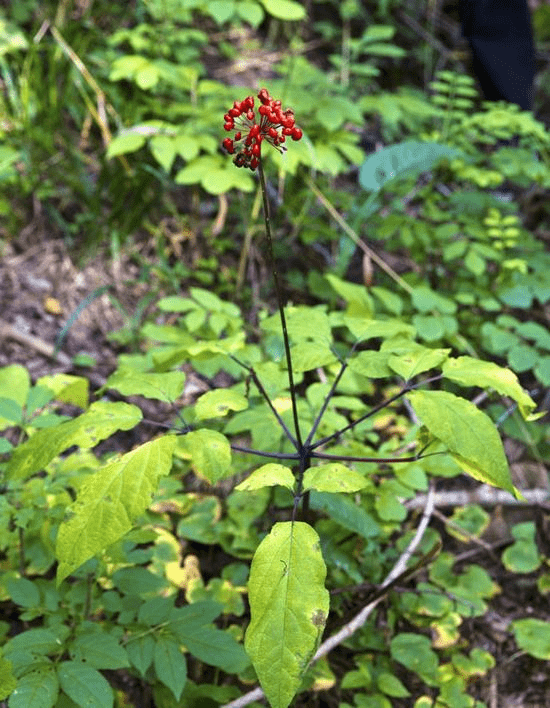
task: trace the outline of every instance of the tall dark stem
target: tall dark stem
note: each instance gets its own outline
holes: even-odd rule
[[[288,375],[293,417],[296,436],[296,446],[299,451],[303,448],[299,422],[291,354],[284,307],[284,301],[274,254],[270,215],[270,210],[265,177],[262,160],[260,156],[258,169],[263,202],[264,219],[266,228],[266,235],[274,282],[276,295],[282,328],[285,354],[288,370]]]

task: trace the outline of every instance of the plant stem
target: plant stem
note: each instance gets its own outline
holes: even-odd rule
[[[266,234],[269,256],[271,263],[276,295],[281,322],[286,361],[287,361],[289,385],[296,438],[296,447],[299,452],[303,448],[299,423],[291,354],[285,314],[284,309],[284,302],[275,259],[271,229],[270,212],[265,176],[261,157],[260,156],[258,168],[263,201],[264,218],[266,229]]]

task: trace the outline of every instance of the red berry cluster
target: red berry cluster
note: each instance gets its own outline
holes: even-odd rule
[[[262,88],[258,94],[261,105],[257,108],[260,117],[257,123],[254,108],[254,98],[250,95],[242,101],[235,101],[233,106],[224,117],[224,130],[229,131],[235,131],[234,137],[224,139],[222,144],[229,154],[235,154],[234,163],[239,167],[245,166],[253,170],[258,166],[261,153],[261,145],[264,139],[282,153],[286,149],[283,144],[288,136],[296,141],[301,139],[303,134],[301,129],[295,126],[294,110],[290,109],[282,110],[281,101],[272,99],[266,88]],[[237,144],[242,141],[242,146]]]

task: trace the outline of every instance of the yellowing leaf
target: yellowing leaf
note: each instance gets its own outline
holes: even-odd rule
[[[508,466],[501,439],[495,426],[491,419],[471,402],[444,391],[425,391],[415,390],[408,394],[411,403],[419,418],[433,436],[445,444],[456,461],[464,470],[474,478],[509,491],[513,494],[517,493],[512,483]]]
[[[494,363],[476,359],[472,357],[463,356],[456,358],[450,358],[442,367],[444,376],[462,386],[475,386],[485,388],[492,388],[499,393],[509,397],[516,401],[524,418],[530,419],[536,406],[536,404],[521,387],[516,375],[511,371]],[[534,418],[540,417],[536,414]]]
[[[144,512],[150,503],[160,477],[169,473],[172,462],[172,455],[176,440],[176,436],[164,436],[141,446],[85,478],[78,492],[76,501],[70,507],[71,517],[60,525],[56,546],[56,555],[59,561],[57,576],[58,584],[86,561],[117,540],[130,530],[137,517]]]
[[[303,481],[303,490],[306,491],[312,489],[323,492],[341,493],[343,492],[352,493],[364,488],[368,485],[367,481],[362,475],[340,463],[330,463],[310,468],[305,471]]]
[[[286,487],[292,492],[294,488],[295,480],[293,473],[289,468],[279,464],[273,463],[268,463],[251,473],[249,477],[238,485],[236,489],[240,491],[250,491],[265,487],[278,485]]]
[[[181,456],[189,458],[196,474],[205,479],[212,485],[231,474],[231,450],[229,442],[226,437],[217,431],[205,429],[199,429],[188,433],[179,441],[178,452]]]
[[[218,417],[226,415],[231,411],[242,411],[248,407],[248,401],[243,395],[230,389],[216,389],[205,393],[198,399],[195,405],[195,413],[198,420]]]
[[[9,478],[22,479],[42,470],[48,463],[63,451],[74,445],[87,449],[93,447],[116,431],[132,429],[141,419],[142,415],[138,407],[121,402],[109,403],[97,401],[82,415],[55,427],[37,431],[30,439],[16,448],[7,466],[7,474]]]
[[[249,584],[249,598],[251,610],[251,622],[246,633],[245,648],[253,664],[259,680],[272,708],[287,708],[299,687],[303,676],[316,650],[322,635],[329,608],[329,595],[324,586],[326,567],[321,554],[319,537],[313,528],[302,522],[285,522],[276,524],[257,549],[252,562]]]
[[[293,0],[260,0],[267,12],[278,19],[289,21],[305,19],[306,15],[306,11],[302,4]]]

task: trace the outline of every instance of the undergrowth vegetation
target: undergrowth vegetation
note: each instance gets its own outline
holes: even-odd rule
[[[31,380],[27,367],[15,363],[0,370],[0,704],[13,708],[204,708],[219,706],[332,706],[340,708],[482,708],[503,657],[524,656],[535,668],[550,658],[550,618],[516,607],[496,640],[483,637],[484,618],[509,583],[541,605],[550,590],[546,506],[530,507],[493,546],[486,539],[493,505],[515,497],[519,509],[533,491],[517,466],[512,477],[505,451],[520,449],[526,469],[544,468],[550,457],[545,392],[550,382],[548,211],[544,201],[550,187],[550,134],[543,123],[512,105],[483,103],[459,60],[420,49],[411,18],[424,4],[409,0],[379,2],[267,0],[151,0],[125,4],[20,1],[0,13],[0,211],[6,244],[37,209],[81,256],[101,246],[114,255],[145,238],[150,241],[150,259],[135,255],[151,288],[123,329],[111,334],[118,366],[95,391],[85,366]],[[228,107],[266,90],[293,110],[287,150],[237,150],[236,165],[221,148]],[[472,495],[445,515],[436,504],[441,490]],[[540,45],[550,36],[550,13],[542,5],[534,16]],[[146,418],[152,402],[165,412],[162,425]],[[481,483],[490,501],[475,496]]]

